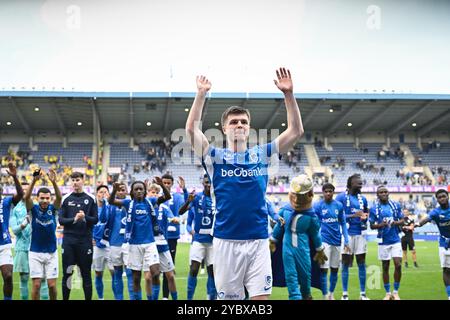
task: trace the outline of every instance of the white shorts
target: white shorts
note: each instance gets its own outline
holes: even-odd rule
[[[173,271],[175,268],[171,255],[169,250],[162,252],[159,253],[160,272],[164,273],[166,272]]]
[[[341,250],[342,254],[358,255],[367,253],[367,240],[365,235],[355,235],[353,236],[349,236],[349,244],[350,252],[348,253],[349,252],[344,253],[344,243],[341,244]]]
[[[103,272],[107,265],[109,270],[114,270],[114,268],[110,260],[110,248],[99,248],[96,246],[94,246],[93,251],[93,269],[98,272]]]
[[[336,246],[325,243],[323,243],[324,247],[324,252],[326,255],[328,259],[324,264],[319,267],[323,269],[334,268],[339,268],[341,255],[341,248],[340,246]]]
[[[383,261],[390,260],[393,258],[402,258],[403,253],[401,245],[401,243],[399,242],[394,244],[388,245],[378,245],[378,259]]]
[[[51,253],[43,253],[29,251],[29,258],[30,278],[34,279],[36,278],[57,279],[59,273],[58,254],[57,252]]]
[[[128,259],[129,245],[128,243],[124,243],[121,247],[115,246],[111,246],[110,249],[110,261],[113,267],[126,266],[128,265]]]
[[[129,245],[129,249],[128,268],[132,270],[139,271],[149,271],[150,266],[155,264],[159,264],[159,256],[155,242],[151,242],[153,243],[135,245],[131,244]]]
[[[7,265],[13,265],[13,257],[11,247],[12,249],[12,244],[8,244],[0,246],[0,266]]]
[[[202,243],[195,241],[191,243],[190,252],[190,261],[196,261],[200,263],[204,260],[207,267],[213,264],[213,244],[211,243]]]
[[[215,284],[217,291],[217,296],[219,300],[242,300],[245,298],[244,285],[248,291],[250,297],[265,295],[270,295],[272,291],[272,276],[270,252],[268,239],[248,240],[228,240],[213,238],[213,248],[214,254],[213,259]]]
[[[450,249],[446,250],[445,248],[441,247],[439,247],[439,252],[441,267],[444,268],[450,268]]]

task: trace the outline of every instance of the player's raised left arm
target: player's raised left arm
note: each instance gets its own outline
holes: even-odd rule
[[[13,178],[16,189],[16,193],[13,197],[13,199],[12,201],[14,205],[17,205],[22,199],[24,195],[24,193],[20,182],[17,176],[17,170],[13,163],[9,162],[11,163],[8,163],[8,168],[7,173]]]
[[[55,199],[54,204],[53,204],[56,209],[60,209],[61,206],[62,196],[61,192],[57,184],[56,179],[57,179],[56,172],[52,169],[50,169],[48,173],[48,177],[53,186],[55,193]]]
[[[284,67],[276,71],[278,80],[273,80],[278,89],[284,93],[285,103],[287,114],[287,128],[275,141],[278,147],[278,153],[287,153],[302,136],[304,132],[300,111],[293,92],[293,84],[290,71]]]

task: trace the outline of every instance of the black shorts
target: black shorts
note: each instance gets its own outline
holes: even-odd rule
[[[403,251],[407,251],[408,246],[410,251],[411,251],[415,250],[415,246],[414,239],[413,237],[402,237],[401,242],[402,249]]]

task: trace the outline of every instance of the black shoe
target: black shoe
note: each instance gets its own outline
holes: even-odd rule
[[[414,266],[415,268],[419,268],[418,264],[416,263],[418,262],[414,262]]]
[[[408,264],[409,263],[405,262],[405,268],[408,268]]]

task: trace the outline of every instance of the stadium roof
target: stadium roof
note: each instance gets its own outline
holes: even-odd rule
[[[65,133],[76,130],[92,130],[93,116],[95,112],[99,115],[102,131],[122,130],[138,132],[145,131],[170,132],[179,128],[184,128],[188,110],[192,104],[195,93],[191,92],[81,92],[59,91],[0,91],[0,129],[5,130],[22,130],[27,133],[50,130]],[[353,132],[357,137],[369,131],[385,132],[389,136],[394,136],[402,132],[413,131],[419,136],[425,136],[433,131],[448,132],[448,120],[450,120],[450,95],[378,93],[343,94],[325,93],[315,94],[296,94],[302,114],[304,125],[307,132],[322,132],[326,137],[341,131]],[[252,116],[252,127],[256,129],[267,128],[276,128],[283,130],[282,124],[287,120],[282,95],[274,93],[212,92],[209,96],[205,109],[203,129],[214,128],[216,122],[220,121],[220,116],[226,106],[239,105],[249,109]],[[12,122],[8,127],[5,122]],[[151,122],[151,126],[147,126],[147,122]],[[417,123],[414,128],[411,123]],[[79,127],[78,122],[84,124]],[[353,126],[348,126],[349,121]]]

